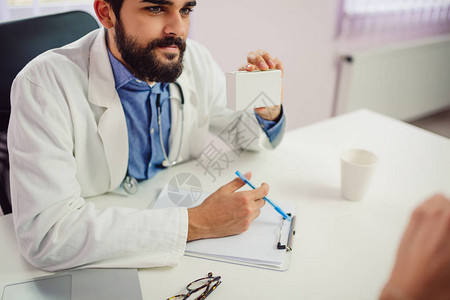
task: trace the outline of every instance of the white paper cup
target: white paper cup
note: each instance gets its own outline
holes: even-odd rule
[[[373,153],[369,151],[361,149],[351,149],[344,152],[341,156],[341,193],[344,198],[352,201],[361,200],[366,195],[370,185],[371,180],[378,162],[378,157]]]

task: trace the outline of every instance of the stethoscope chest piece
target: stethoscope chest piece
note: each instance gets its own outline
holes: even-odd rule
[[[123,187],[126,192],[131,195],[133,195],[137,193],[138,189],[138,182],[135,178],[130,176],[126,176],[123,182]]]

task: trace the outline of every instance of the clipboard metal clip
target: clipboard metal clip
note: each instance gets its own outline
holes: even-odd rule
[[[285,222],[289,222],[290,221],[284,220],[282,223],[280,229],[279,237],[277,245],[277,249],[282,250],[286,250],[287,252],[292,251],[293,237],[294,234],[295,236],[295,226],[296,216],[293,216],[291,222],[290,222],[289,231],[286,243],[283,243],[282,240],[283,233],[283,229]],[[291,216],[291,213],[288,213],[289,216]]]

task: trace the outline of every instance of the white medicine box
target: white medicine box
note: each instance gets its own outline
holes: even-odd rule
[[[238,110],[243,110],[261,107],[277,105],[281,104],[281,70],[268,70],[266,71],[256,71],[252,72],[242,71],[230,72],[226,74],[227,90],[227,101],[229,109]]]

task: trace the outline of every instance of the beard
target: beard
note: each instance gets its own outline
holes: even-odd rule
[[[167,83],[174,82],[181,74],[183,70],[183,57],[186,47],[186,43],[182,38],[169,36],[167,37],[153,40],[143,47],[138,45],[136,38],[126,34],[120,21],[118,21],[115,27],[115,35],[114,39],[123,60],[127,65],[130,70],[137,78],[150,82],[163,82]],[[179,54],[173,53],[163,53],[164,57],[169,62],[165,62],[157,58],[155,51],[158,47],[166,47],[176,45],[179,50]]]

